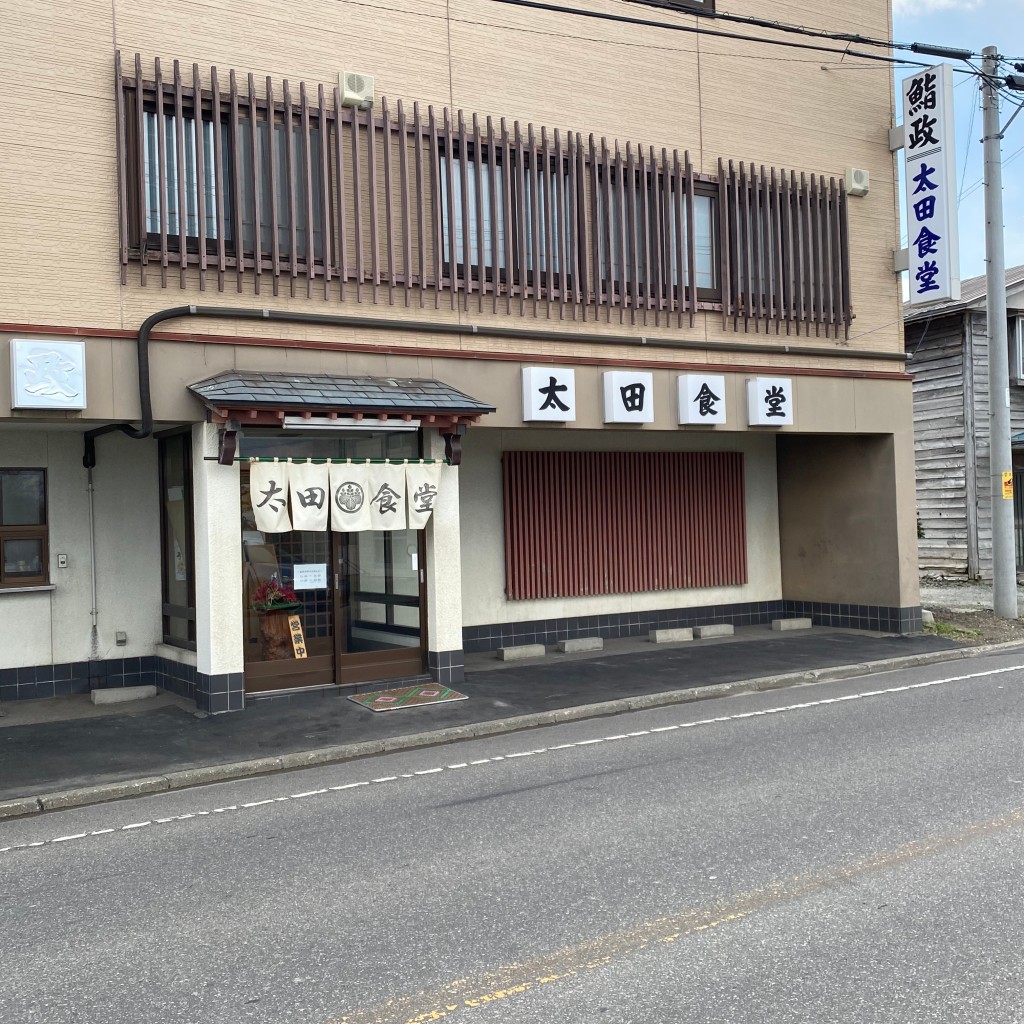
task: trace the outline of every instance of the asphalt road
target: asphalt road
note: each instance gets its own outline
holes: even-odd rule
[[[768,693],[752,694],[45,815],[0,824],[0,1021],[21,1022],[247,1022],[579,1022],[1024,1022],[1024,671],[1019,653]]]

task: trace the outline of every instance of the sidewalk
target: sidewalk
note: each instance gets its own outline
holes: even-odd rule
[[[0,818],[312,764],[346,760],[389,750],[421,746],[661,704],[676,703],[745,689],[768,688],[811,681],[823,669],[830,679],[865,673],[869,664],[904,658],[908,664],[962,657],[966,653],[955,641],[932,635],[901,637],[822,628],[800,633],[776,634],[766,627],[745,627],[732,638],[658,647],[636,640],[609,641],[603,654],[563,656],[501,667],[492,658],[473,657],[460,691],[469,695],[466,701],[374,714],[336,692],[250,708],[244,712],[198,719],[186,702],[159,696],[153,711],[139,703],[132,712],[37,722],[0,728],[0,803],[25,799],[19,808],[0,806]]]

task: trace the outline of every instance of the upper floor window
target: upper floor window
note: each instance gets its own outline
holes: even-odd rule
[[[45,469],[0,469],[0,587],[14,587],[47,584],[49,577],[48,537]]]

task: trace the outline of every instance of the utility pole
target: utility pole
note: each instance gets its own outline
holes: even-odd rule
[[[1000,617],[1014,619],[1018,617],[1014,523],[1014,504],[1012,496],[1012,467],[1006,303],[1001,158],[1002,135],[999,120],[997,47],[989,46],[983,50],[981,101],[983,121],[985,219],[986,223],[986,270],[990,422],[989,426],[992,516],[993,612]],[[1004,485],[1007,475],[1010,482],[1009,497],[1005,496]]]

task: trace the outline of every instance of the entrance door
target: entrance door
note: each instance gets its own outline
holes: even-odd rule
[[[422,674],[425,666],[425,574],[423,570],[422,532],[413,530],[332,533],[335,556],[335,621],[336,681],[342,685]]]

